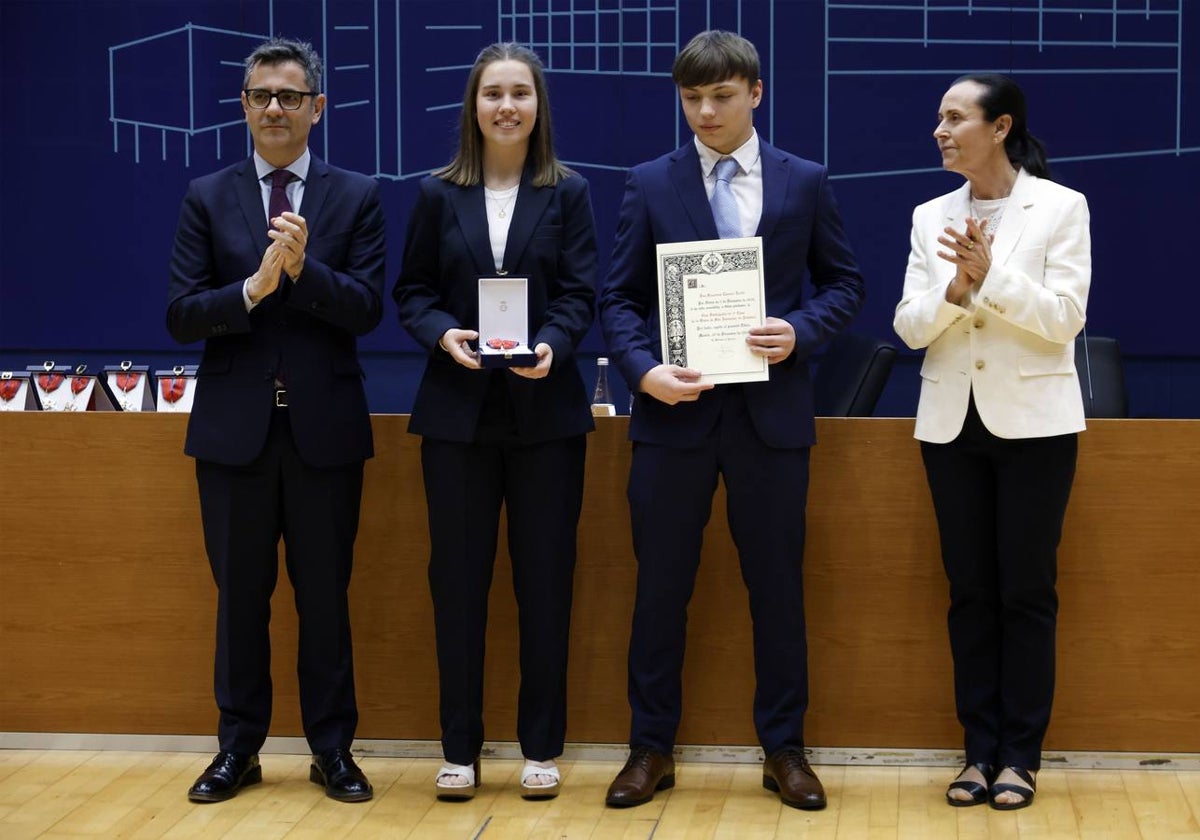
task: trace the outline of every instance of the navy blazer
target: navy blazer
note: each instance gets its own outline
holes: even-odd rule
[[[777,149],[760,139],[763,192],[761,221],[756,234],[763,237],[766,315],[788,320],[797,336],[793,355],[769,367],[769,381],[742,384],[752,422],[763,442],[772,447],[804,447],[815,442],[812,389],[807,362],[813,351],[846,326],[862,305],[866,291],[839,215],[825,168]],[[634,390],[645,374],[661,362],[655,245],[718,238],[694,141],[628,172],[610,269],[600,292],[600,320],[613,362]],[[671,406],[639,393],[630,426],[630,439],[680,448],[698,445],[716,422],[721,401],[715,391],[707,391],[695,402],[684,402]],[[809,295],[803,294],[806,277],[816,289]]]
[[[205,341],[185,447],[187,455],[228,465],[248,465],[261,451],[269,428],[277,375],[286,378],[291,429],[298,452],[308,464],[319,467],[342,465],[372,457],[374,445],[355,338],[372,330],[381,319],[385,277],[385,222],[375,179],[330,166],[313,155],[300,209],[309,231],[303,275],[293,284],[284,274],[279,289],[247,313],[242,296],[243,282],[257,270],[270,240],[259,180],[252,158],[191,182],[183,203],[171,260],[167,328],[179,343]]]
[[[498,275],[490,243],[483,185],[461,187],[436,176],[423,178],[408,228],[402,268],[393,291],[402,325],[429,354],[412,412],[408,431],[436,439],[461,442],[474,441],[491,376],[506,376],[519,438],[524,444],[587,433],[594,428],[587,396],[573,353],[592,323],[597,259],[594,226],[587,181],[575,174],[552,186],[533,187],[526,167],[515,203],[502,266],[507,274],[529,276],[528,305],[531,348],[544,342],[554,350],[550,374],[534,381],[504,371],[472,370],[458,364],[438,344],[448,328],[478,329],[478,277]]]

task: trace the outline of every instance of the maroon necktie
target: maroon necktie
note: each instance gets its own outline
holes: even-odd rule
[[[269,201],[269,220],[276,218],[284,212],[291,212],[292,208],[285,189],[289,183],[298,177],[286,169],[276,169],[270,173],[271,179],[271,191]],[[286,380],[283,364],[282,356],[276,374],[276,387],[284,387]],[[280,301],[288,293],[289,284],[285,277],[279,287]]]
[[[293,209],[288,198],[286,190],[288,184],[297,178],[293,173],[285,169],[276,169],[270,173],[271,181],[271,189],[269,201],[269,215],[268,220],[276,218],[284,212],[291,212]]]

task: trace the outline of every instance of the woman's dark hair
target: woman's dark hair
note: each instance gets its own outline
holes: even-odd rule
[[[985,88],[978,101],[990,123],[1006,113],[1012,118],[1012,126],[1005,139],[1005,151],[1010,161],[1016,166],[1039,178],[1049,178],[1050,173],[1044,147],[1028,130],[1026,100],[1021,88],[1012,80],[1004,75],[989,73],[972,73],[960,76],[952,83],[973,82]]]
[[[482,73],[487,66],[496,61],[516,60],[528,65],[532,76],[537,103],[536,120],[530,137],[526,166],[532,170],[531,183],[537,187],[554,185],[573,172],[557,160],[553,147],[553,136],[547,88],[542,62],[531,49],[515,43],[496,43],[484,48],[477,57],[469,74],[461,110],[459,146],[451,162],[433,174],[460,186],[473,186],[483,180],[483,138],[478,122],[477,99]]]

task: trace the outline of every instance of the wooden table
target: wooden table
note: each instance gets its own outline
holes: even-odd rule
[[[149,414],[11,414],[0,415],[0,731],[178,734],[212,734],[217,720],[210,689],[216,594],[203,549],[193,465],[181,452],[186,417]],[[1061,548],[1058,692],[1047,750],[1200,751],[1200,421],[1094,421],[1081,439],[1078,473]],[[940,565],[933,514],[910,419],[819,419],[810,493],[806,588],[812,694],[806,739],[815,747],[957,748],[962,738],[954,716],[945,618],[947,588]],[[435,739],[439,736],[433,625],[426,580],[428,546],[417,437],[406,434],[407,416],[374,416],[377,456],[369,462],[351,597],[362,739]],[[625,418],[602,419],[590,439],[571,646],[569,741],[623,743],[628,733],[625,663],[635,578],[624,490],[629,458]],[[748,608],[719,490],[691,611],[681,744],[753,745],[753,676]],[[517,669],[515,606],[503,543],[491,603],[486,682],[488,739],[514,741]],[[276,709],[273,735],[300,735],[294,663],[296,626],[286,575],[281,575],[273,621]]]

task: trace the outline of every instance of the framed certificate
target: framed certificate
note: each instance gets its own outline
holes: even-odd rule
[[[718,384],[769,380],[768,362],[765,357],[754,355],[746,341],[749,329],[765,322],[765,301],[762,244],[760,237],[661,244],[657,246],[656,259],[659,288],[659,308],[663,362],[702,371],[701,382]]]

